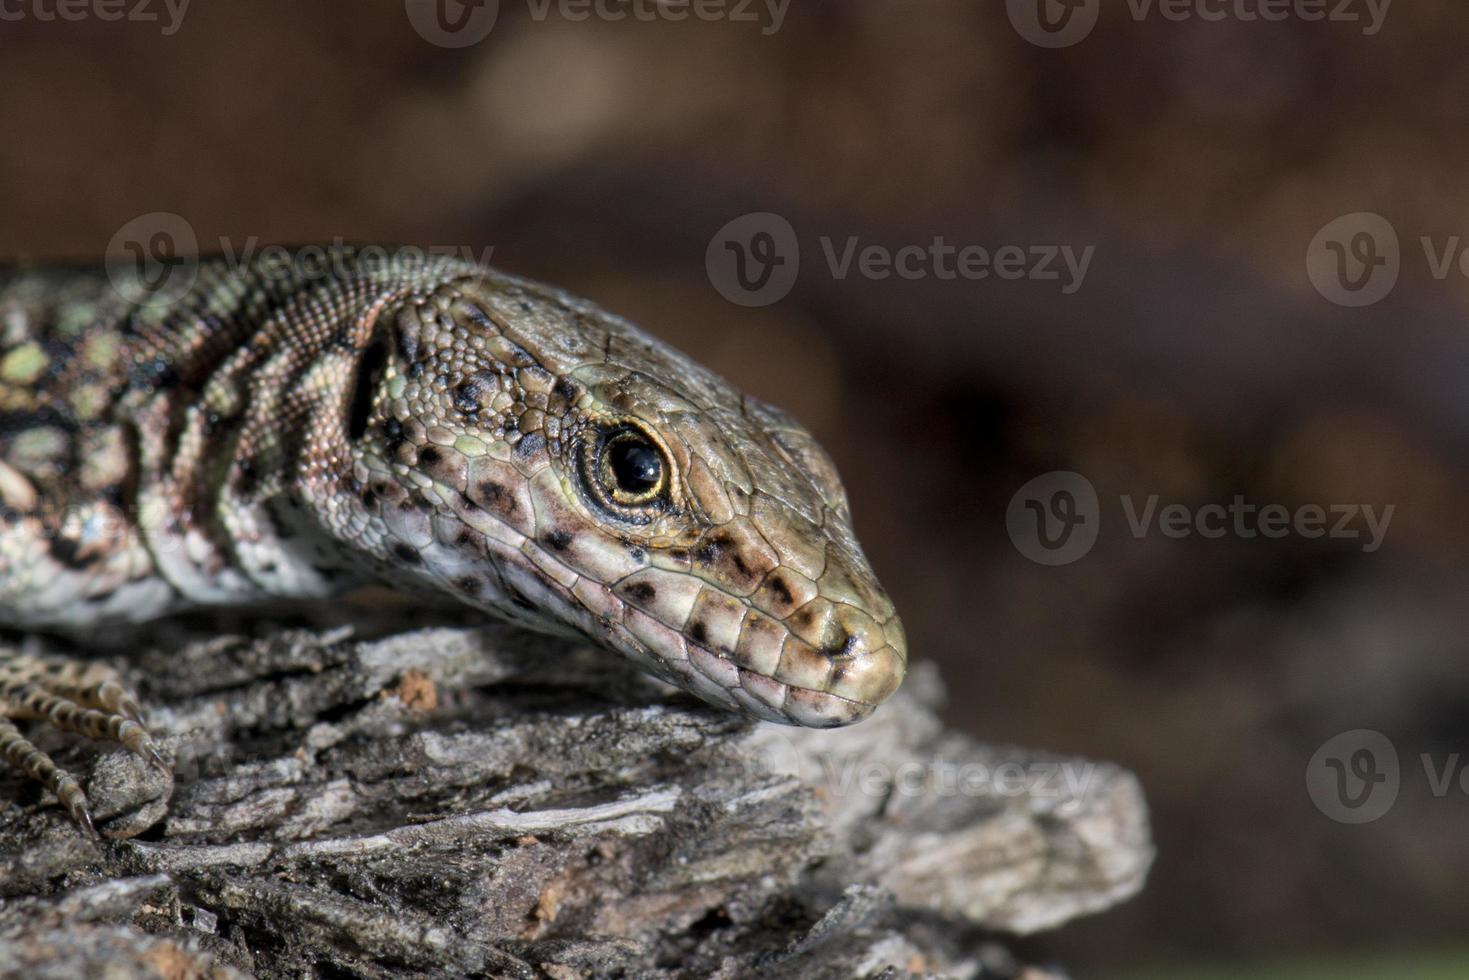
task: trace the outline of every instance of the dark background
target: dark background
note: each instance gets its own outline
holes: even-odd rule
[[[1469,239],[1469,87],[1462,2],[1395,3],[1375,36],[1348,22],[1174,22],[1110,2],[1088,39],[1061,51],[1026,43],[999,2],[795,1],[774,33],[763,23],[535,18],[525,0],[504,0],[489,38],[459,51],[436,46],[414,31],[401,2],[196,2],[170,37],[155,23],[0,21],[0,257],[100,259],[117,230],[150,211],[181,215],[205,248],[345,239],[493,249],[494,264],[568,287],[628,316],[803,420],[830,449],[849,485],[860,536],[907,622],[913,656],[938,661],[950,686],[949,721],[979,737],[1118,761],[1138,772],[1152,801],[1159,857],[1147,891],[1127,906],[1034,942],[1083,974],[1135,975],[1141,964],[1217,964],[1229,976],[1273,962],[1273,976],[1393,977],[1465,975],[1464,913],[1469,907],[1469,791],[1436,796],[1420,762],[1469,765],[1469,525],[1462,508],[1469,423],[1469,277],[1434,278],[1418,240]],[[865,243],[1095,246],[1089,276],[1072,296],[1049,281],[833,278],[819,241],[855,235]],[[1134,537],[1117,502],[1122,494],[1168,502],[1395,506],[1383,548],[1366,554],[1360,540]],[[1402,281],[1380,304],[1349,310],[1323,299],[1306,275],[1307,245],[1331,219],[1359,210],[1382,213],[1402,238]],[[1060,568],[1032,564],[1007,537],[1005,509],[1023,483],[1055,469],[1082,473],[1102,498],[1101,539],[1085,558]],[[1403,770],[1399,800],[1380,820],[1356,827],[1328,819],[1306,793],[1307,762],[1329,737],[1364,727],[1392,738]],[[787,218],[799,236],[803,269],[788,297],[756,309],[731,304],[710,284],[705,247],[730,219],[767,210]]]

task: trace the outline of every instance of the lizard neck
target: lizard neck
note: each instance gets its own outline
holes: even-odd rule
[[[457,271],[451,268],[355,268],[346,257],[329,277],[296,277],[275,267],[232,269],[202,263],[196,287],[138,331],[134,358],[154,379],[135,390],[125,413],[136,427],[139,451],[138,520],[158,571],[189,601],[201,604],[234,604],[274,597],[309,598],[336,593],[378,577],[362,555],[341,544],[339,503],[358,494],[346,434],[358,370],[372,349],[378,321],[406,297]]]

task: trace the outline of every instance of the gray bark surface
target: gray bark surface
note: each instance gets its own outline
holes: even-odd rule
[[[88,841],[38,789],[0,775],[0,976],[11,977],[640,977],[1043,977],[1013,960],[1001,936],[1043,930],[1119,902],[1139,890],[1152,855],[1144,800],[1134,776],[1115,766],[979,744],[944,728],[933,711],[943,693],[936,674],[920,663],[901,692],[871,719],[852,728],[818,732],[751,723],[680,696],[601,652],[492,625],[380,631],[306,627],[254,638],[172,632],[126,659],[176,771],[171,780],[121,750],[99,754],[66,736],[37,731],[40,742],[85,780],[101,830],[130,838]]]

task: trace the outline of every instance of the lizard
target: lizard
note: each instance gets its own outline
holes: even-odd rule
[[[330,246],[316,264],[199,258],[162,281],[121,288],[108,268],[19,267],[0,270],[0,625],[24,633],[88,634],[114,623],[144,621],[189,609],[289,600],[314,601],[371,583],[460,603],[533,629],[584,638],[708,702],[769,722],[827,728],[860,721],[900,685],[908,660],[903,626],[853,533],[849,501],[830,457],[800,424],[623,319],[567,292],[463,259],[412,251]],[[116,669],[90,654],[43,655],[0,644],[0,757],[46,787],[84,830],[95,834],[84,789],[15,723],[29,721],[122,745],[166,767],[135,694]]]

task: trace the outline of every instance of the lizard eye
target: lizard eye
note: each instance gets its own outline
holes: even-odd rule
[[[609,441],[603,452],[604,464],[614,491],[635,498],[644,496],[656,490],[661,486],[663,475],[662,457],[656,448],[636,433],[624,433]]]
[[[591,496],[599,505],[629,520],[643,522],[652,518],[652,513],[665,499],[668,491],[670,467],[662,449],[639,428],[624,424],[600,434],[588,443],[583,456],[583,475]]]

